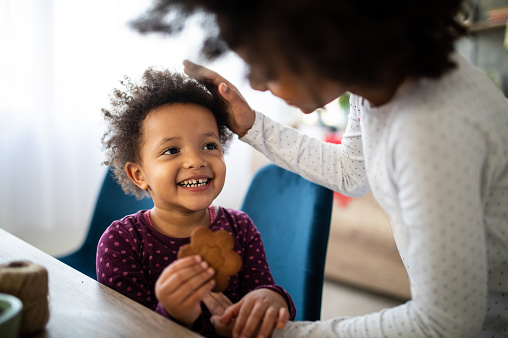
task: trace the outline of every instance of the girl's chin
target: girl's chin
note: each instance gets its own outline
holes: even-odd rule
[[[209,198],[205,198],[203,199],[202,199],[182,201],[182,206],[189,210],[194,211],[199,211],[205,209],[206,209],[213,203],[214,199]]]

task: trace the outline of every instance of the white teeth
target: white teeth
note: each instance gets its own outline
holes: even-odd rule
[[[204,180],[203,178],[198,180],[194,179],[186,180],[179,183],[179,185],[185,186],[188,187],[198,187],[206,185],[206,184],[208,181],[209,180],[205,178]]]

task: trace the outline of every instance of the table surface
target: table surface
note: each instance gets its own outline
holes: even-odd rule
[[[0,264],[21,260],[27,260],[44,267],[48,270],[50,302],[50,318],[45,330],[33,336],[37,338],[54,337],[99,337],[103,338],[112,337],[162,337],[166,338],[177,337],[201,337],[201,336],[181,326],[94,280],[0,228]]]

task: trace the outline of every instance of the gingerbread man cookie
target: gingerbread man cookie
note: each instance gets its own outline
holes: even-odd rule
[[[178,258],[181,258],[193,255],[200,255],[215,271],[215,277],[216,285],[212,291],[217,292],[222,292],[227,288],[229,281],[229,276],[236,274],[240,269],[242,265],[242,261],[239,255],[232,250],[234,243],[232,236],[227,231],[221,230],[213,232],[206,227],[200,227],[193,231],[191,238],[191,242],[180,249],[178,253]]]

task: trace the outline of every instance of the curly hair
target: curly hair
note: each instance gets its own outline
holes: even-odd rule
[[[112,167],[114,175],[124,191],[139,198],[148,197],[147,192],[137,187],[130,179],[125,170],[126,162],[140,162],[140,149],[143,135],[142,130],[143,122],[150,111],[165,104],[182,103],[191,103],[200,105],[209,109],[213,114],[217,123],[219,138],[224,152],[227,148],[234,134],[227,128],[228,114],[216,88],[206,83],[198,81],[183,74],[166,70],[158,70],[150,68],[145,71],[138,83],[133,83],[129,77],[125,77],[121,84],[125,90],[114,89],[111,95],[111,108],[101,108],[107,127],[101,140],[106,154],[105,164]]]
[[[313,72],[344,84],[367,85],[383,85],[388,75],[393,72],[403,77],[418,77],[437,78],[456,66],[450,57],[456,40],[468,33],[458,18],[464,11],[466,4],[461,0],[395,0],[389,1],[367,0],[362,1],[352,0],[258,0],[248,1],[228,0],[158,0],[149,10],[130,24],[141,33],[156,32],[171,34],[180,32],[185,27],[185,19],[195,14],[204,12],[212,15],[219,29],[206,29],[211,33],[203,44],[201,54],[211,60],[223,54],[229,49],[236,50],[240,47],[253,60],[261,60],[264,76],[268,77],[275,72],[270,68],[271,58],[276,53],[296,71],[308,65]]]

